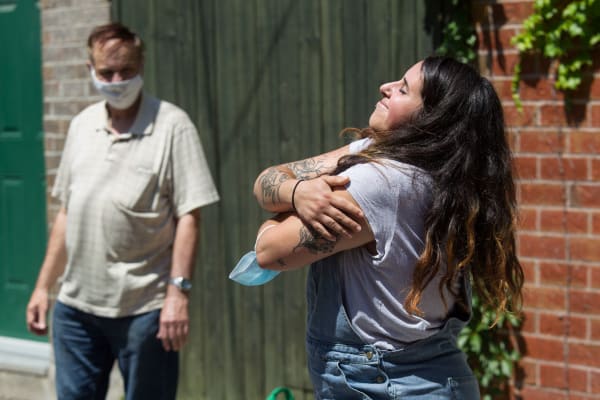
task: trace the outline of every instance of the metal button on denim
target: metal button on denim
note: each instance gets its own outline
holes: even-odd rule
[[[381,376],[377,376],[376,381],[378,383],[383,383],[385,381],[385,377],[384,377],[380,375]]]
[[[373,352],[371,351],[367,351],[365,354],[368,360],[371,360],[373,356]]]

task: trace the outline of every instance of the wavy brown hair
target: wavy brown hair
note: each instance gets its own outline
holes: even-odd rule
[[[424,288],[439,274],[443,274],[439,286],[442,297],[444,287],[458,297],[452,285],[464,273],[470,273],[475,291],[482,301],[500,313],[520,308],[522,300],[523,272],[516,255],[515,236],[517,211],[511,154],[507,140],[501,103],[490,82],[469,66],[447,57],[427,57],[422,64],[422,108],[413,115],[409,122],[391,131],[377,132],[368,128],[360,131],[360,135],[372,137],[372,143],[364,152],[340,158],[336,173],[356,164],[390,159],[416,166],[432,177],[432,202],[426,218],[425,247],[415,267],[412,286],[405,300],[406,310],[420,316],[419,304]]]

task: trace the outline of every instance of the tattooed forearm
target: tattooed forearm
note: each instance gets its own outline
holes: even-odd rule
[[[335,166],[331,166],[327,165],[326,159],[322,157],[314,157],[303,160],[286,164],[283,169],[276,167],[272,167],[268,169],[261,175],[260,180],[261,191],[262,197],[261,201],[263,205],[273,204],[274,205],[279,204],[281,200],[280,193],[280,189],[283,182],[293,178],[308,180],[331,172]]]
[[[329,172],[322,158],[310,158],[304,160],[291,163],[285,165],[293,171],[297,178],[302,179],[311,179],[322,175]]]
[[[287,264],[283,261],[284,260],[280,258],[280,259],[277,260],[278,265],[281,267],[287,267]]]
[[[262,200],[263,204],[266,204],[268,200],[273,204],[277,204],[280,200],[280,196],[279,191],[282,183],[291,178],[287,175],[283,173],[275,168],[269,168],[263,175],[261,178]]]
[[[305,226],[301,226],[299,233],[300,237],[299,242],[294,248],[294,250],[301,248],[306,248],[309,252],[313,254],[325,253],[331,253],[335,246],[336,242],[327,240],[323,238],[317,233],[311,230]]]

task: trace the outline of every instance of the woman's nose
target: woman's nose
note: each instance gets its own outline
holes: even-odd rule
[[[389,82],[382,84],[380,87],[380,93],[385,96],[389,96],[390,95],[393,84],[393,82]]]

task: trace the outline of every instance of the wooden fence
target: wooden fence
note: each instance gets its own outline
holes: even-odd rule
[[[113,19],[122,21],[138,32],[146,42],[145,82],[148,90],[183,107],[196,123],[222,199],[219,204],[205,208],[202,213],[202,234],[191,305],[192,321],[191,341],[183,351],[179,399],[262,400],[274,387],[282,385],[292,388],[297,400],[312,399],[311,387],[306,370],[304,346],[305,308],[304,286],[305,271],[285,273],[262,288],[245,288],[228,281],[227,275],[241,255],[252,248],[257,227],[266,214],[260,210],[252,195],[252,185],[257,174],[268,165],[304,158],[343,145],[339,132],[345,126],[364,126],[379,96],[378,87],[383,82],[401,78],[404,70],[419,59],[431,53],[440,29],[434,22],[441,2],[409,0],[112,0]]]

